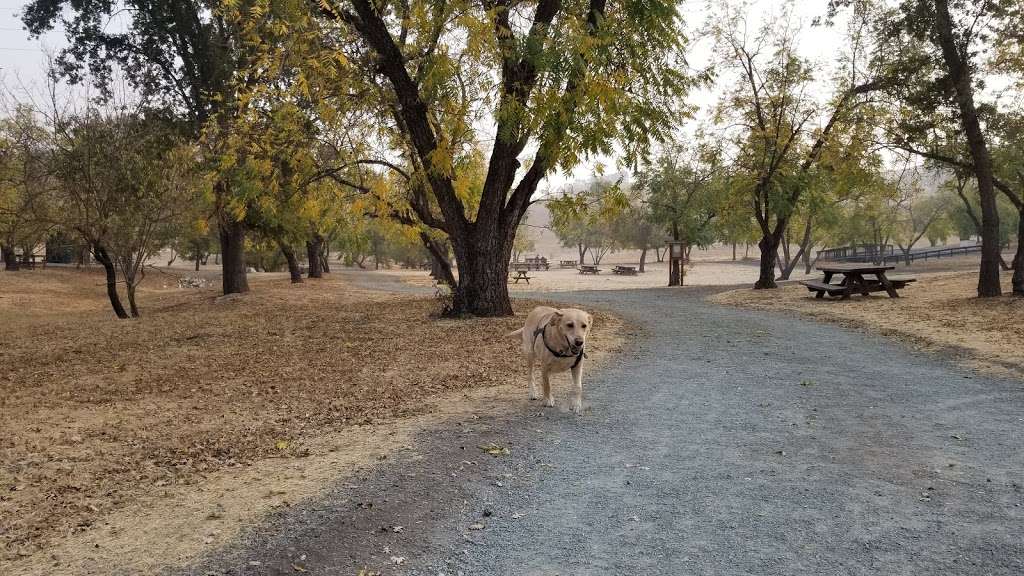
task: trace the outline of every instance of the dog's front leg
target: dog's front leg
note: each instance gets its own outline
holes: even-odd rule
[[[544,397],[544,406],[551,407],[555,406],[550,380],[550,376],[548,368],[546,366],[542,368],[542,372],[541,376],[542,380],[542,386]]]
[[[571,369],[571,374],[575,390],[575,397],[572,408],[572,411],[578,414],[582,413],[582,396],[583,392],[582,383],[582,363],[581,363]]]
[[[538,400],[539,396],[534,376],[534,355],[531,351],[527,357],[526,364],[528,376],[529,394],[529,400]]]

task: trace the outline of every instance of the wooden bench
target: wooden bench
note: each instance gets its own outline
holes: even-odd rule
[[[637,275],[637,268],[629,266],[615,266],[613,269],[613,273],[619,275]]]
[[[807,287],[809,291],[818,292],[818,297],[820,297],[822,293],[826,293],[830,296],[839,296],[845,293],[846,287],[842,285],[826,283],[820,280],[810,280],[808,281],[800,281],[799,283]]]
[[[559,260],[559,268],[575,268],[577,265],[577,261],[573,260]]]
[[[600,274],[600,269],[596,266],[582,265],[579,268],[579,274]]]

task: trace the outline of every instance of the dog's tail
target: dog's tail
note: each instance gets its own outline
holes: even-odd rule
[[[505,335],[509,337],[519,336],[523,333],[523,328],[520,328],[516,330],[507,334]]]

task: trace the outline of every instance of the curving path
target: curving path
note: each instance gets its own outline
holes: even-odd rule
[[[507,416],[461,422],[422,438],[416,449],[391,460],[356,482],[337,487],[324,499],[284,511],[230,550],[219,551],[188,574],[357,574],[363,566],[381,574],[458,575],[804,574],[809,575],[1018,575],[1024,573],[1024,384],[976,376],[939,358],[918,354],[890,341],[791,317],[721,308],[701,301],[705,292],[685,289],[552,294],[543,297],[615,309],[640,329],[624,353],[600,373],[585,375],[585,416],[568,413],[567,384],[556,380],[557,408],[545,410],[525,400],[509,406]],[[511,448],[510,456],[487,457],[476,446],[493,441]]]

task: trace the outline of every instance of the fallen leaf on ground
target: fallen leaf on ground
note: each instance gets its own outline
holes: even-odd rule
[[[487,453],[493,456],[506,455],[510,454],[509,448],[493,443],[488,443],[477,446],[478,448]]]

